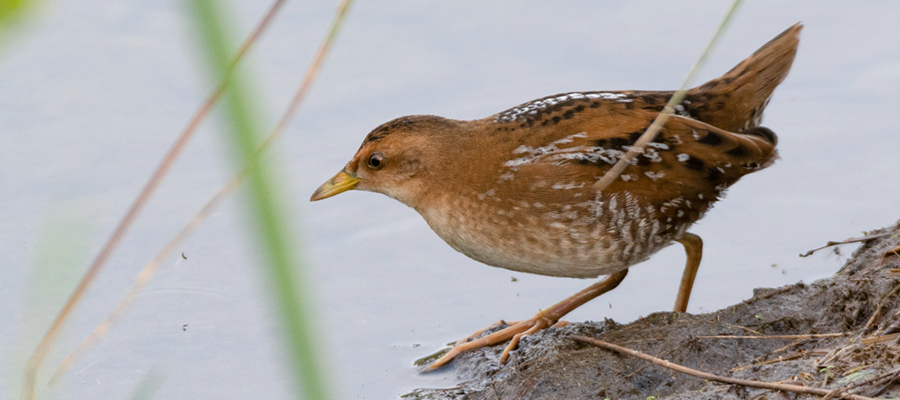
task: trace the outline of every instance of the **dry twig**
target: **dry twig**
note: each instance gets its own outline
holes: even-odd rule
[[[841,337],[851,335],[848,333],[831,333],[827,334],[811,334],[789,335],[775,335],[749,336],[723,335],[701,336],[695,336],[699,339],[805,339],[828,338]]]
[[[888,325],[884,330],[880,332],[880,335],[887,335],[895,333],[900,331],[900,318],[900,309],[893,316],[894,322]]]
[[[635,375],[639,373],[651,365],[653,364],[648,362],[636,370],[629,374],[625,376],[625,379],[629,379]],[[657,354],[656,358],[660,357],[663,357],[668,355],[678,347],[671,347],[669,349]]]
[[[774,364],[793,360],[805,357],[805,356],[824,355],[828,353],[825,351],[809,350],[802,350],[798,352],[787,356],[779,356],[778,358],[770,360],[762,361],[755,360],[750,363],[730,369],[729,372],[733,373],[753,367]]]
[[[596,339],[582,336],[572,336],[573,340],[591,344],[612,351],[622,354],[633,356],[676,371],[708,380],[743,386],[779,391],[786,391],[824,396],[827,396],[835,391],[818,388],[777,383],[747,380],[721,376],[692,369],[672,362],[647,355],[641,352],[616,345]],[[874,400],[868,397],[845,393],[836,393],[833,397],[850,400]]]
[[[857,238],[849,238],[842,241],[828,241],[824,246],[814,249],[807,251],[806,253],[800,254],[800,257],[807,257],[811,255],[817,251],[830,247],[844,244],[848,244],[867,241],[883,237],[891,236],[891,233],[881,233],[883,234],[869,235]]]
[[[879,336],[875,336],[867,338],[861,340],[861,343],[865,345],[877,344],[890,342],[896,340],[900,337],[900,333],[895,333],[887,335]]]
[[[881,258],[882,263],[883,263],[884,259],[889,256],[896,256],[900,257],[900,246],[896,247],[888,250],[882,253]]]
[[[862,387],[878,384],[886,378],[892,378],[887,381],[888,384],[892,382],[897,374],[900,373],[900,368],[895,368],[886,372],[869,379],[849,385],[845,387],[836,389],[836,390],[845,391],[850,392],[848,391],[864,388]]]
[[[900,370],[895,370],[894,374],[883,384],[881,388],[874,393],[873,396],[878,396],[900,377]]]
[[[777,349],[766,354],[758,357],[749,363],[743,366],[736,367],[729,371],[733,372],[751,367],[765,361],[770,356],[786,350],[793,347],[809,342],[814,339],[801,339]]]
[[[829,365],[833,362],[837,360],[843,359],[844,356],[851,353],[856,350],[861,346],[857,343],[855,343],[837,349],[827,356],[821,361],[816,364],[817,368],[823,365]]]
[[[747,369],[756,366],[760,366],[773,364],[783,362],[794,360],[803,357],[809,354],[806,352],[799,352],[786,356],[780,356],[775,359],[764,361],[758,362],[754,362],[733,368],[728,372],[732,373]]]
[[[782,351],[784,351],[792,347],[800,345],[808,342],[814,339],[810,338],[806,338],[808,339],[801,339],[775,350],[759,358],[761,358],[766,357],[770,355],[778,353]]]
[[[745,330],[754,334],[757,335],[763,336],[764,334],[755,330],[739,325],[733,324],[726,322],[722,322],[726,325],[744,330]]]
[[[879,303],[872,315],[863,328],[862,331],[868,330],[875,322],[887,300],[896,293],[900,290],[900,283],[898,283],[890,292],[885,295]]]

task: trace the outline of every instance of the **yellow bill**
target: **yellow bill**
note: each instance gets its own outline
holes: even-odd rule
[[[328,181],[320,186],[313,194],[310,199],[310,201],[316,201],[331,197],[338,194],[346,191],[355,189],[360,179],[352,174],[342,170]]]

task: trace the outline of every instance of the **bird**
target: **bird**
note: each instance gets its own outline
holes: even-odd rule
[[[673,310],[685,313],[702,255],[702,238],[688,231],[741,176],[769,167],[778,158],[776,133],[761,125],[763,113],[776,87],[786,78],[796,55],[802,24],[797,22],[722,76],[688,90],[656,137],[643,148],[632,149],[675,92],[671,91],[592,91],[564,93],[533,100],[482,119],[463,121],[428,115],[402,116],[372,129],[345,167],[315,191],[310,200],[318,201],[349,190],[380,192],[416,210],[439,237],[460,253],[489,266],[554,277],[591,278],[607,275],[604,279],[529,318],[479,338],[484,329],[461,341],[425,369],[433,371],[463,352],[508,341],[499,363],[504,363],[521,338],[543,329],[561,326],[563,315],[619,285],[631,267],[677,241],[685,247],[686,263]],[[594,185],[630,150],[638,153],[612,183],[598,191]]]

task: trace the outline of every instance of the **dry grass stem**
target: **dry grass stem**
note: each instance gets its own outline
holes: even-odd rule
[[[764,334],[755,330],[742,326],[725,322],[723,322],[725,325],[741,329],[752,333],[756,335],[764,336]]]
[[[209,200],[191,219],[173,239],[163,247],[151,261],[140,272],[131,289],[111,314],[62,362],[51,378],[51,382],[55,381],[95,344],[126,311],[135,298],[151,279],[161,265],[183,241],[187,239],[211,214],[219,205],[239,187],[246,177],[248,172],[247,167],[238,173]],[[296,112],[318,73],[352,0],[343,0],[338,7],[338,12],[325,39],[320,46],[312,62],[292,99],[275,128],[270,133],[257,151],[257,158],[277,136],[282,132]]]
[[[772,335],[750,336],[721,335],[705,336],[695,336],[699,339],[805,339],[826,338],[830,338],[847,336],[851,333],[831,333],[827,334],[809,334],[787,335]]]
[[[884,262],[885,259],[892,256],[896,257],[900,257],[900,246],[887,250],[881,254],[881,263],[885,263]],[[895,269],[892,269],[891,272],[893,273]]]
[[[645,369],[651,365],[653,365],[653,363],[648,362],[633,372],[625,376],[626,380],[631,378]],[[667,356],[673,352],[676,348],[675,349],[674,347],[660,353],[655,356],[658,358]]]
[[[887,300],[895,294],[900,290],[900,284],[897,284],[889,293],[885,295],[879,303],[872,315],[867,322],[863,329],[864,332],[869,329],[875,322],[877,318],[880,314]]]
[[[883,237],[890,236],[890,233],[884,233],[882,234],[870,235],[857,238],[849,238],[842,241],[828,241],[824,246],[807,251],[806,253],[800,254],[800,257],[807,257],[820,250],[830,247],[844,244],[848,244],[867,241],[877,239]]]
[[[871,337],[863,339],[860,342],[865,345],[879,344],[891,342],[899,339],[900,337],[900,333],[894,333],[889,335],[877,336]]]
[[[696,370],[645,354],[641,352],[630,349],[592,338],[581,336],[571,336],[574,340],[594,345],[621,354],[633,356],[653,363],[660,366],[703,379],[736,385],[770,390],[826,396],[835,392],[827,389],[809,387],[787,384],[747,380],[721,376]],[[850,400],[872,400],[872,398],[848,393],[836,393],[833,397]]]
[[[682,100],[690,83],[701,68],[735,13],[742,0],[734,0],[711,38],[692,67],[678,90],[672,96],[657,117],[626,153],[601,179],[594,183],[593,188],[599,191],[603,190],[619,177],[624,170],[639,153],[643,153],[645,146],[655,138],[667,120],[674,112],[675,108]]]
[[[130,208],[101,250],[68,300],[28,360],[25,370],[22,397],[26,400],[34,400],[35,394],[37,372],[48,354],[62,326],[93,283],[107,261],[174,163],[181,154],[201,123],[209,113],[224,91],[225,83],[223,82],[213,91],[197,111],[163,159]],[[250,47],[256,42],[286,0],[275,0],[263,18],[243,43],[232,60],[232,67],[237,64]]]
[[[751,363],[733,368],[728,372],[732,373],[736,372],[757,366],[767,365],[794,360],[808,356],[821,355],[825,355],[828,353],[824,351],[808,351],[804,350],[793,354],[785,356],[780,356],[772,360],[760,361],[755,360]]]

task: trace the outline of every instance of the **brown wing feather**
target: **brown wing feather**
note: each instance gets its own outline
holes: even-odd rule
[[[725,190],[742,176],[765,167],[776,157],[775,145],[766,138],[775,136],[769,132],[748,131],[744,134],[729,132],[690,118],[675,116],[668,121],[658,136],[601,196],[613,196],[626,193],[640,199],[641,203],[672,214],[671,219],[695,222]],[[503,196],[523,205],[536,204],[574,205],[597,198],[597,193],[591,188],[631,146],[637,138],[652,122],[653,112],[637,119],[633,112],[628,120],[618,121],[614,118],[595,118],[567,121],[556,129],[542,132],[543,136],[530,136],[513,151],[494,187],[507,195]],[[689,207],[665,207],[673,201],[687,201]]]

